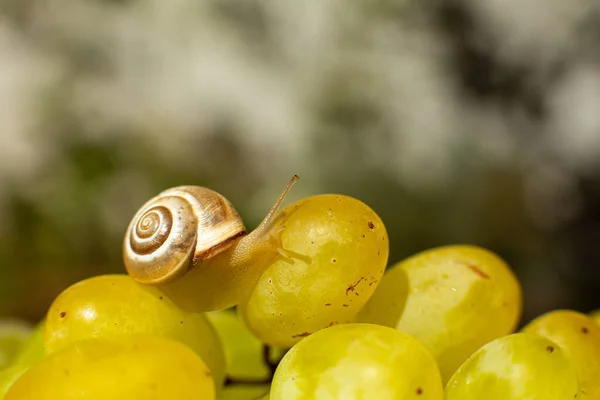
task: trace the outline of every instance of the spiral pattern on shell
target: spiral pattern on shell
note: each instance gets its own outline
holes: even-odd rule
[[[196,186],[183,186],[166,190],[150,200],[139,209],[130,223],[125,235],[123,253],[125,266],[128,274],[141,283],[152,284],[159,284],[168,282],[179,277],[203,260],[212,257],[229,247],[235,238],[247,234],[243,222],[231,203],[218,193],[207,188]]]

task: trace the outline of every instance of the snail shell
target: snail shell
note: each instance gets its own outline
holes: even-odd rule
[[[231,203],[219,193],[204,187],[196,186],[181,186],[165,190],[144,204],[137,212],[127,228],[124,240],[124,261],[127,272],[138,282],[146,284],[159,284],[171,281],[183,275],[191,268],[203,260],[211,258],[230,247],[236,238],[246,235],[247,231],[241,218]]]

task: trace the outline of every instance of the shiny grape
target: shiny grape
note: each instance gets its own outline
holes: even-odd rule
[[[393,400],[397,399],[410,400],[443,400],[443,388],[440,373],[434,359],[421,343],[409,336],[391,328],[375,325],[350,323],[323,329],[297,343],[285,356],[276,371],[271,387],[270,400],[311,400],[321,399],[368,400]]]
[[[268,265],[257,283],[239,305],[239,309],[247,326],[260,339],[265,343],[282,347],[290,347],[307,336],[326,327],[352,321],[374,291],[384,272],[388,260],[389,244],[386,228],[377,214],[365,204],[353,198],[340,195],[318,195],[301,200],[288,206],[282,212],[278,222],[286,225],[281,234],[281,241],[285,254]]]
[[[536,334],[524,333],[516,333],[495,339],[478,350],[459,368],[446,385],[446,400],[565,400],[576,399],[579,389],[576,368],[556,343]]]
[[[387,271],[373,296],[358,316],[358,321],[379,324],[392,327],[409,334],[423,343],[434,356],[446,381],[467,358],[481,346],[498,337],[511,333],[515,330],[521,314],[522,306],[521,287],[508,265],[496,255],[484,249],[474,246],[461,245],[436,248],[419,253],[393,266]]]
[[[196,352],[209,367],[218,387],[224,381],[225,359],[220,340],[214,328],[204,314],[187,312],[176,307],[166,295],[157,288],[140,284],[127,275],[104,275],[87,279],[70,286],[57,297],[47,313],[45,337],[45,348],[51,353],[84,339],[103,338],[136,334],[144,334],[168,337],[180,341]]]
[[[596,325],[592,319],[581,313],[570,310],[555,310],[539,316],[524,327],[522,331],[539,334],[557,343],[577,368],[581,390],[580,399],[588,399],[600,391],[600,327]]]
[[[67,399],[90,400],[129,400],[133,399],[156,400],[172,399],[185,400],[211,400],[215,398],[215,387],[209,369],[198,355],[186,346],[174,340],[163,337],[139,336],[133,335],[109,339],[92,339],[73,343],[50,355],[35,365],[17,379],[8,391],[4,400],[57,400]]]

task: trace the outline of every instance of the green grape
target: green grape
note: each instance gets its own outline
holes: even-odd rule
[[[227,386],[217,395],[217,400],[253,400],[262,399],[269,391],[270,385],[265,383],[263,384],[236,384],[231,386]]]
[[[439,370],[433,358],[423,345],[410,336],[388,327],[369,324],[350,323],[323,329],[302,340],[289,350],[277,368],[272,384],[270,395],[271,400],[320,399],[371,400],[414,399],[425,400],[443,400],[443,387]]]
[[[174,399],[183,400],[210,400],[215,398],[215,387],[209,369],[199,356],[188,347],[177,341],[163,337],[141,336],[133,335],[109,339],[91,339],[73,343],[50,355],[32,367],[17,379],[8,391],[4,400],[62,400],[66,399],[89,400],[129,400],[133,399],[156,400]]]
[[[479,349],[459,368],[446,385],[446,400],[565,400],[577,399],[578,383],[576,368],[557,344],[537,334],[523,333],[515,333],[494,340]]]
[[[581,313],[570,310],[556,310],[541,315],[526,325],[522,330],[524,332],[535,333],[556,342],[577,368],[581,390],[581,394],[578,398],[592,398],[600,388],[600,327],[596,325],[592,319]]]
[[[474,351],[494,339],[514,332],[520,318],[522,307],[522,296],[520,284],[506,263],[494,254],[482,248],[465,245],[434,248],[414,255],[388,269],[374,294],[358,316],[357,321],[372,323],[393,327],[414,337],[423,343],[435,357],[445,382]]]
[[[286,207],[279,216],[279,223],[286,225],[281,234],[282,247],[292,259],[278,258],[269,264],[252,290],[240,303],[238,307],[246,325],[264,343],[289,348],[303,338],[323,328],[342,323],[351,322],[374,291],[384,272],[388,260],[389,246],[387,230],[379,216],[365,204],[356,199],[340,195],[318,195],[303,199]]]
[[[93,277],[79,282],[69,287],[56,298],[49,309],[46,318],[45,345],[47,352],[51,353],[83,339],[102,338],[136,334],[144,334],[168,337],[180,341],[195,351],[210,368],[218,388],[224,380],[225,359],[221,343],[217,333],[204,314],[185,311],[175,306],[169,298],[157,288],[137,283],[130,276],[116,274]]]
[[[23,321],[15,319],[7,319],[3,320],[0,320],[0,369],[7,367],[12,364],[14,359],[20,351],[23,344],[29,336],[31,334],[32,328],[29,324]]]
[[[229,382],[235,382],[256,383],[268,382],[272,376],[272,370],[269,364],[276,364],[283,356],[281,349],[275,348],[268,348],[248,330],[239,317],[236,311],[231,309],[213,312],[209,312],[206,314],[218,333],[223,344],[226,360],[226,374]],[[273,358],[269,359],[266,355]]]

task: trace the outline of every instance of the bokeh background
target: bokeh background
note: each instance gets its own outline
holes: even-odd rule
[[[600,2],[592,0],[359,0],[0,0],[0,316],[39,320],[57,293],[76,281],[96,274],[123,272],[120,240],[134,212],[148,199],[167,187],[183,184],[205,185],[219,191],[234,203],[250,229],[257,225],[292,174],[301,176],[287,202],[318,193],[342,193],[360,198],[380,214],[389,229],[391,244],[390,264],[430,247],[456,243],[473,243],[492,249],[508,261],[522,282],[525,298],[524,322],[549,309],[570,308],[586,312],[600,306],[600,93]]]

